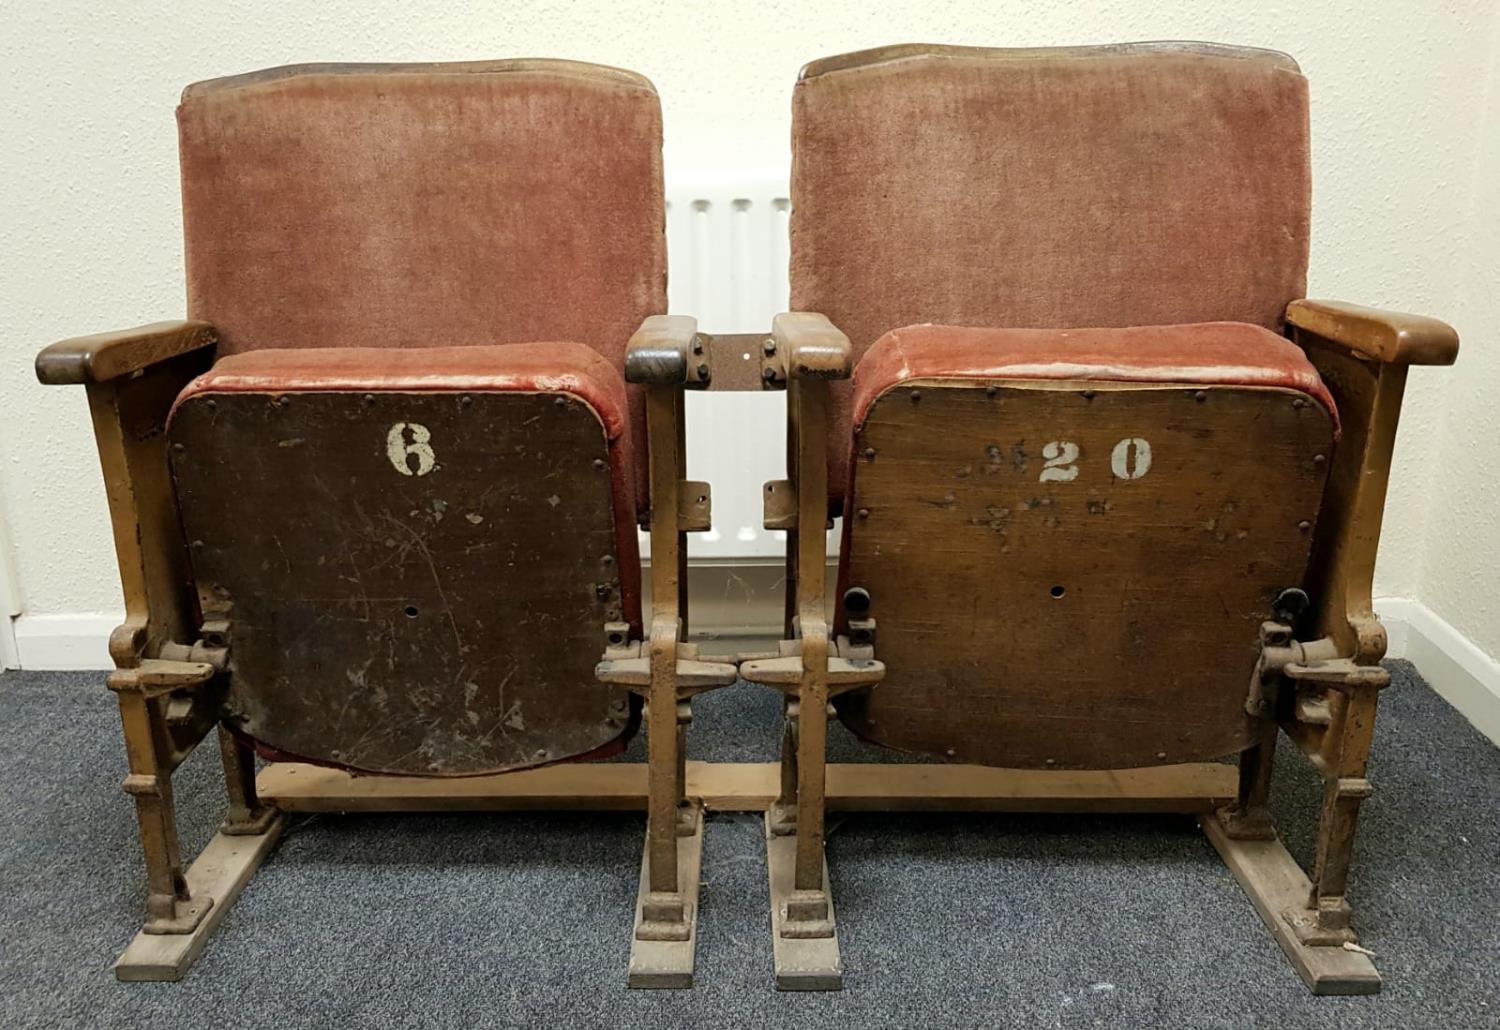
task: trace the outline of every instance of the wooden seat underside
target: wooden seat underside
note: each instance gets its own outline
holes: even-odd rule
[[[882,684],[838,699],[839,717],[857,734],[877,743],[958,761],[1015,768],[1125,768],[1196,761],[1241,751],[1253,741],[1244,705],[1258,653],[1258,630],[1280,590],[1302,585],[1334,438],[1330,412],[1297,390],[1073,381],[910,380],[881,394],[856,434],[840,586],[866,588],[877,628],[875,652],[889,670]]]
[[[607,621],[639,622],[635,584],[620,579],[635,572],[635,556],[620,556],[609,463],[613,458],[600,417],[587,403],[566,393],[420,392],[198,393],[180,403],[170,425],[176,485],[205,620],[227,620],[230,642],[229,721],[236,729],[275,751],[366,772],[462,776],[531,766],[598,751],[634,731],[637,716],[625,695],[598,683],[593,674]]]

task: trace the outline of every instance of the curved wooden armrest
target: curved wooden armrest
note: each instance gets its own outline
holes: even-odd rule
[[[51,385],[101,383],[134,373],[154,364],[217,343],[217,335],[209,323],[193,321],[166,321],[130,329],[79,337],[54,343],[40,352],[34,365],[40,383]]]
[[[840,331],[822,314],[810,312],[787,312],[773,318],[772,335],[776,354],[788,379],[846,379],[851,371],[851,347],[847,336]]]
[[[159,362],[216,344],[217,334],[209,323],[185,320],[160,322],[130,329],[79,337],[54,343],[40,352],[35,363],[38,380],[44,384],[57,385],[105,382],[137,372]]]
[[[625,363],[625,378],[630,383],[663,386],[704,387],[710,382],[711,374],[708,351],[697,331],[697,320],[689,316],[657,315],[646,318],[627,344]]]
[[[1456,359],[1459,342],[1455,329],[1436,319],[1334,301],[1305,299],[1291,302],[1286,311],[1286,321],[1298,329],[1347,348],[1370,360],[1398,365],[1452,365]]]

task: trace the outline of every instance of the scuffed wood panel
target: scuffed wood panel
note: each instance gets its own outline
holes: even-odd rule
[[[245,734],[286,753],[366,771],[444,775],[492,772],[583,754],[619,738],[633,719],[626,703],[593,678],[605,622],[622,618],[618,560],[604,430],[593,410],[579,401],[544,393],[400,393],[200,394],[181,405],[170,427],[178,495],[205,618],[230,622],[231,719]]]
[[[1323,408],[1291,391],[1248,388],[1189,389],[1094,383],[969,384],[928,382],[903,385],[878,399],[858,439],[846,585],[869,589],[886,679],[877,689],[839,699],[840,716],[856,733],[880,743],[966,762],[1012,767],[1115,768],[1186,762],[1230,754],[1251,743],[1243,705],[1258,650],[1258,627],[1281,588],[1301,586],[1332,444],[1331,418]]]

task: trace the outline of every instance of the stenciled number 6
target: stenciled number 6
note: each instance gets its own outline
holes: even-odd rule
[[[427,427],[419,423],[397,422],[390,427],[386,440],[386,453],[393,467],[402,474],[408,476],[423,476],[432,471],[436,464],[433,450],[430,444],[431,434]],[[412,469],[410,460],[414,456],[416,460],[416,467]],[[405,437],[410,432],[410,443]]]

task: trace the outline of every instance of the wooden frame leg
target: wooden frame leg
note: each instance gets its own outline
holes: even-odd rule
[[[784,713],[779,768],[779,787],[777,796],[768,811],[768,824],[772,833],[778,836],[795,835],[797,823],[798,791],[798,734],[797,725],[799,706],[795,699],[789,697],[784,699]]]
[[[171,780],[171,756],[163,710],[164,698],[147,698],[139,693],[123,692],[118,695],[130,769],[123,788],[134,798],[148,882],[147,919],[144,932],[151,934],[177,934],[189,932],[199,925],[212,905],[212,898],[193,898],[183,872]]]
[[[182,867],[171,785],[174,758],[165,721],[165,697],[149,698],[134,692],[120,692],[119,699],[131,770],[124,787],[134,796],[140,825],[149,887],[148,918],[145,927],[115,963],[116,977],[125,981],[182,979],[244,886],[279,838],[283,827],[282,816],[273,809],[260,808],[254,794],[253,760],[220,738],[229,779],[232,822],[236,803],[256,815],[218,833],[185,873]]]
[[[825,612],[825,529],[827,506],[826,423],[829,391],[827,381],[793,379],[788,386],[790,473],[798,493],[797,531],[789,534],[788,561],[789,592],[794,594],[802,670],[794,702],[787,706],[788,728],[783,740],[782,809],[766,814],[766,832],[776,986],[785,990],[834,990],[842,988],[842,968],[824,846],[827,779],[826,745],[829,698],[828,672],[830,644]],[[788,791],[795,786],[795,827],[787,827],[785,813],[792,808]]]
[[[1227,836],[1240,840],[1274,840],[1276,833],[1269,809],[1269,799],[1278,730],[1274,716],[1268,715],[1262,718],[1256,743],[1241,754],[1236,802],[1217,813]]]
[[[1233,808],[1202,818],[1201,825],[1314,995],[1359,995],[1379,993],[1382,981],[1369,956],[1356,947],[1345,890],[1359,805],[1371,792],[1365,776],[1376,698],[1375,690],[1358,690],[1343,697],[1330,731],[1335,734],[1334,760],[1321,763],[1326,785],[1313,876],[1305,874],[1275,835],[1235,834],[1237,811]],[[1261,744],[1257,757],[1245,756],[1252,773],[1241,778],[1242,801],[1248,781],[1251,799],[1259,792],[1262,776],[1269,777],[1269,748]]]
[[[261,804],[257,792],[254,752],[250,745],[221,726],[217,729],[229,803],[229,808],[219,832],[232,836],[251,836],[263,833],[277,816],[276,809]]]
[[[682,429],[684,403],[681,390],[652,386],[647,391],[651,489],[652,609],[648,648],[651,677],[647,700],[649,784],[647,830],[627,979],[630,987],[681,988],[692,985],[703,824],[701,808],[686,801],[686,730],[691,718],[689,703],[679,696],[677,668],[686,597],[684,533],[680,529],[681,493],[686,457]]]

